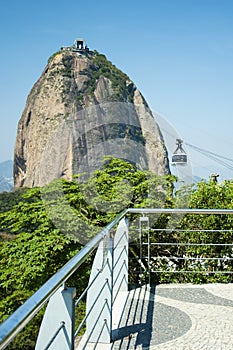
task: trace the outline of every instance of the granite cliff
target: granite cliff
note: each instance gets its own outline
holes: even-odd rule
[[[144,98],[129,77],[117,68],[102,55],[95,51],[91,51],[82,45],[78,47],[63,48],[50,58],[41,76],[32,89],[28,96],[22,116],[19,122],[15,147],[14,172],[14,179],[15,187],[30,187],[43,185],[55,178],[63,177],[67,179],[72,179],[73,174],[83,172],[88,173],[99,167],[104,156],[109,155],[129,160],[141,169],[148,169],[157,174],[161,175],[169,173],[169,167],[167,153],[161,133]]]

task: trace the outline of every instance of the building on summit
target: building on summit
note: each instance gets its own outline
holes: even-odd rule
[[[85,40],[81,38],[77,38],[72,46],[62,47],[61,46],[61,50],[66,51],[76,52],[82,55],[87,55],[85,54],[89,53],[89,48],[88,48]]]

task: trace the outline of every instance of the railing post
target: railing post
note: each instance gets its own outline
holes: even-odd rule
[[[140,259],[139,257],[140,265],[140,278],[139,282],[141,286],[142,284],[142,278],[144,274],[144,283],[151,285],[150,276],[150,232],[149,217],[144,215],[139,218],[139,231],[140,251]],[[142,248],[143,244],[143,233],[147,233],[147,258]],[[143,273],[142,269],[143,259],[147,259],[147,271],[144,271]],[[146,276],[145,274],[146,272]],[[148,281],[147,279],[148,277]]]
[[[86,313],[86,331],[80,348],[84,350],[88,343],[102,343],[109,344],[111,341],[112,319],[111,315],[112,295],[112,245],[113,239],[108,232],[104,239],[100,243],[95,256],[89,281],[90,287],[87,294]]]
[[[119,223],[116,232],[114,236],[113,251],[113,304],[119,292],[128,292],[128,221],[124,217]]]
[[[93,264],[89,284],[90,287],[87,294],[86,315],[86,331],[78,347],[80,350],[92,348],[97,343],[106,346],[112,342],[113,334],[113,329],[116,324],[116,318],[120,316],[122,310],[127,296],[128,286],[128,226],[125,218],[120,221],[115,234],[108,233],[98,247]],[[121,292],[125,292],[123,296]]]
[[[117,336],[120,320],[127,300],[128,292],[128,221],[124,217],[119,223],[114,237],[113,256],[113,287],[112,291],[113,295],[112,300],[112,338],[116,338],[114,337]]]
[[[35,350],[74,350],[74,320],[75,314],[74,309],[74,299],[76,292],[75,288],[66,288],[63,284],[57,291],[50,299],[45,312],[38,336],[36,345]]]

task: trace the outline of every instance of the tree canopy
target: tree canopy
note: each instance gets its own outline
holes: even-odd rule
[[[42,188],[34,188],[1,194],[0,199],[1,208],[0,215],[0,231],[1,235],[0,250],[0,264],[1,268],[0,283],[0,317],[2,321],[6,318],[74,255],[80,250],[85,243],[115,217],[117,213],[128,207],[160,206],[171,200],[174,176],[168,176],[161,178],[151,173],[138,170],[134,165],[120,159],[106,158],[101,169],[96,171],[86,180],[80,181],[81,175],[77,175],[73,181],[67,181],[63,179],[56,180]],[[75,281],[75,277],[69,283],[76,287],[80,291],[88,280],[90,268],[90,261],[86,262],[82,277]],[[24,348],[27,349],[27,343],[24,343]]]

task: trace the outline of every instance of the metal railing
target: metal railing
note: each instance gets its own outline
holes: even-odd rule
[[[119,222],[126,214],[128,210],[125,210],[119,215],[108,225],[102,230],[75,256],[68,262],[55,274],[36,292],[6,320],[0,325],[0,350],[4,349],[26,325],[35,315],[65,283],[90,255],[93,251],[100,243]]]
[[[131,212],[140,212],[142,216],[139,218],[138,227],[134,225],[133,229],[138,238],[137,242],[139,243],[138,258],[135,256],[130,259],[134,261],[130,267],[133,272],[134,278],[130,283],[147,284],[169,283],[172,279],[178,282],[184,282],[209,281],[233,282],[233,219],[230,228],[224,229],[219,228],[211,229],[206,229],[201,227],[201,223],[205,215],[232,215],[232,210],[227,210],[217,209],[213,210],[207,209],[144,209],[139,211],[134,209]],[[173,220],[178,226],[171,226],[171,222],[164,229],[160,224],[156,226],[157,222],[153,218],[153,214],[159,214],[157,213],[178,215],[178,220]],[[181,221],[180,214],[202,215],[202,219],[197,222],[188,222],[186,229],[184,223],[179,227]],[[188,227],[192,225],[199,228],[191,229]],[[134,249],[135,243],[131,243],[132,249]],[[218,222],[217,226],[222,224]],[[174,275],[180,275],[178,278]]]
[[[84,323],[86,323],[86,334],[83,345],[80,349],[84,349],[88,342],[103,342],[110,343],[112,340],[112,332],[114,325],[114,317],[113,313],[114,305],[121,291],[126,291],[128,283],[128,279],[127,275],[128,271],[128,252],[126,246],[126,242],[128,243],[126,224],[120,230],[116,240],[116,231],[112,229],[118,224],[118,228],[127,214],[141,214],[144,221],[146,222],[146,215],[163,214],[168,214],[183,215],[188,214],[217,215],[221,214],[232,215],[233,210],[221,209],[150,209],[137,209],[134,208],[125,210],[119,215],[108,225],[95,236],[84,248],[55,274],[31,297],[20,307],[5,321],[0,326],[0,349],[4,349],[45,304],[49,301],[47,309],[52,308],[63,309],[57,305],[64,305],[69,316],[65,321],[59,310],[57,324],[55,329],[48,329],[45,325],[46,330],[40,331],[38,339],[45,339],[40,346],[37,341],[36,350],[45,349],[74,349],[74,335],[78,333]],[[77,305],[87,293],[87,310],[86,315],[77,331],[74,330],[74,321],[73,308],[75,292],[73,288],[66,288],[65,283],[98,246],[98,249],[92,270],[89,284],[85,292],[78,298]],[[152,242],[150,238],[151,232],[151,227],[147,227],[147,253],[146,257],[149,268],[150,263],[153,259],[150,248],[160,242]],[[56,345],[61,342],[59,337],[64,337],[64,333],[66,339],[69,339],[65,347]],[[48,321],[50,312],[46,310],[44,319]],[[139,236],[140,248],[142,250],[143,243]],[[97,330],[93,331],[93,325],[96,325]],[[171,242],[162,242],[165,246]],[[139,260],[143,258],[141,250]],[[155,258],[160,259],[159,255]],[[102,322],[98,322],[101,318]]]

